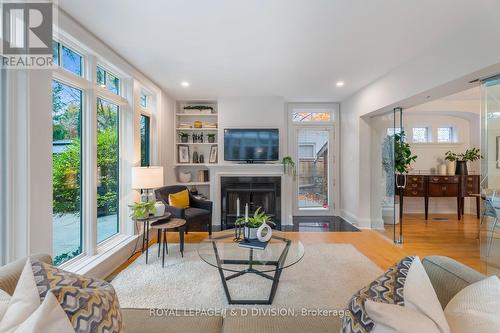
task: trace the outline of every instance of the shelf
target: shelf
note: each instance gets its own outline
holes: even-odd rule
[[[192,167],[203,167],[207,168],[208,163],[175,163],[174,166],[179,167],[183,166]],[[211,164],[209,165],[215,165],[215,163]]]
[[[181,131],[218,131],[218,128],[176,128],[176,130]]]
[[[217,142],[211,143],[178,143],[180,142],[176,143],[176,145],[218,145],[218,143]]]
[[[176,183],[176,185],[191,186],[209,186],[210,184],[210,182],[189,182],[187,183]]]
[[[176,113],[176,116],[183,116],[196,117],[200,116],[201,117],[216,117],[219,115],[217,114],[204,114],[186,113]]]

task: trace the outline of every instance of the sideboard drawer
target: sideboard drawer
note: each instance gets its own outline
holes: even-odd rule
[[[457,197],[459,194],[459,184],[457,183],[429,183],[428,192],[430,197]]]
[[[425,196],[425,192],[423,188],[416,188],[406,187],[404,191],[404,196],[413,197],[421,197]]]
[[[448,184],[452,184],[456,183],[458,184],[460,180],[460,177],[458,176],[429,176],[429,183],[435,183],[439,184],[443,183]]]

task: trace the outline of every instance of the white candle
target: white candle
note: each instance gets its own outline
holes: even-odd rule
[[[238,196],[236,203],[237,207],[236,208],[236,214],[238,218],[240,215],[240,200]]]
[[[248,222],[248,202],[245,206],[245,222]]]

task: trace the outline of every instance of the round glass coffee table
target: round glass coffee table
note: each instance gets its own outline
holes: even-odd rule
[[[228,230],[219,232],[213,234],[213,236],[202,241],[198,248],[198,253],[201,259],[210,265],[218,269],[224,290],[229,304],[272,304],[279,282],[283,270],[299,262],[304,257],[304,245],[298,240],[293,240],[285,238],[283,233],[278,231],[273,230],[272,238],[264,249],[257,249],[239,246],[239,242],[234,239],[235,235],[234,230]],[[272,280],[272,285],[268,299],[260,299],[256,300],[248,299],[233,299],[228,288],[227,281],[238,277],[245,274],[253,274],[257,278],[264,278]]]

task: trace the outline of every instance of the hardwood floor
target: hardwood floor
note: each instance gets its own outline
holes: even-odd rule
[[[453,258],[483,273],[498,274],[500,270],[491,264],[480,259],[480,243],[478,237],[478,229],[479,221],[472,215],[466,215],[462,221],[458,221],[454,215],[439,215],[439,217],[447,218],[446,222],[432,220],[433,215],[426,223],[423,215],[404,215],[404,245],[395,245],[392,241],[392,226],[386,226],[386,230],[382,232],[373,230],[363,230],[359,232],[286,232],[286,237],[293,239],[299,239],[305,244],[330,243],[338,243],[351,244],[381,268],[385,270],[406,255],[417,255],[423,257],[430,255],[441,255]],[[197,243],[208,236],[203,232],[190,232],[185,238],[185,243]],[[141,255],[137,254],[119,267],[112,275],[113,276],[117,274]],[[168,237],[168,242],[178,242],[178,234],[170,233]],[[156,242],[154,238],[150,244],[151,246]],[[155,246],[149,250],[156,251]]]

